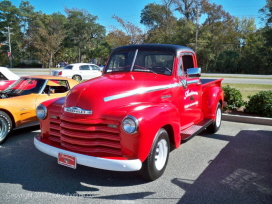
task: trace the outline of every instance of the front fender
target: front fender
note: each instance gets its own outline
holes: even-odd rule
[[[143,162],[148,156],[152,146],[156,134],[161,127],[167,126],[172,129],[172,134],[169,135],[170,139],[174,144],[177,149],[180,143],[180,122],[179,113],[178,109],[174,105],[170,103],[150,104],[145,103],[127,107],[123,107],[120,111],[116,110],[118,114],[111,114],[114,115],[119,115],[120,127],[120,131],[122,151],[124,155],[131,156],[131,159],[135,157],[139,159]],[[123,131],[122,126],[122,120],[128,115],[134,116],[138,120],[139,124],[137,133],[132,134],[128,134]],[[121,118],[119,114],[122,114]]]
[[[45,119],[44,120],[40,120],[41,134],[42,137],[49,137],[50,125],[49,111],[51,112],[60,113],[63,105],[65,101],[65,97],[59,97],[61,98],[56,98],[45,101],[40,104],[42,104],[49,110]]]

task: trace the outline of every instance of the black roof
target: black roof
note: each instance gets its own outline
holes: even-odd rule
[[[125,51],[130,50],[135,50],[137,49],[143,51],[143,50],[150,51],[163,51],[172,53],[176,56],[178,56],[180,52],[188,51],[189,52],[194,52],[192,49],[185,46],[169,44],[139,44],[135,45],[129,45],[116,48],[112,51],[112,53],[117,52]]]

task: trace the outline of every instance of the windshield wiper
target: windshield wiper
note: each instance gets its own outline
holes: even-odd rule
[[[134,69],[133,70],[137,69],[138,71],[137,66],[139,68],[139,72],[141,70],[148,70],[148,71],[153,73],[157,75],[157,73],[151,69],[149,68],[143,67],[138,65],[134,65]]]

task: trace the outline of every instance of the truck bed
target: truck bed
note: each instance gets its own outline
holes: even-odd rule
[[[207,86],[212,84],[219,83],[219,85],[220,85],[223,79],[223,78],[219,79],[200,79],[202,86]]]

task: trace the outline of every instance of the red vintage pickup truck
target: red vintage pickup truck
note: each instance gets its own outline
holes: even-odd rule
[[[221,126],[221,113],[223,101],[223,92],[221,88],[222,79],[214,80],[200,80],[201,70],[198,66],[195,53],[189,48],[177,45],[145,44],[141,45],[132,45],[120,47],[113,50],[101,76],[82,83],[74,87],[66,97],[51,100],[44,102],[38,106],[36,112],[40,120],[41,134],[34,138],[34,143],[37,149],[58,159],[58,163],[75,169],[77,164],[103,169],[117,171],[139,171],[143,177],[149,180],[155,180],[163,174],[167,165],[170,150],[178,148],[183,141],[205,129],[214,134]]]

